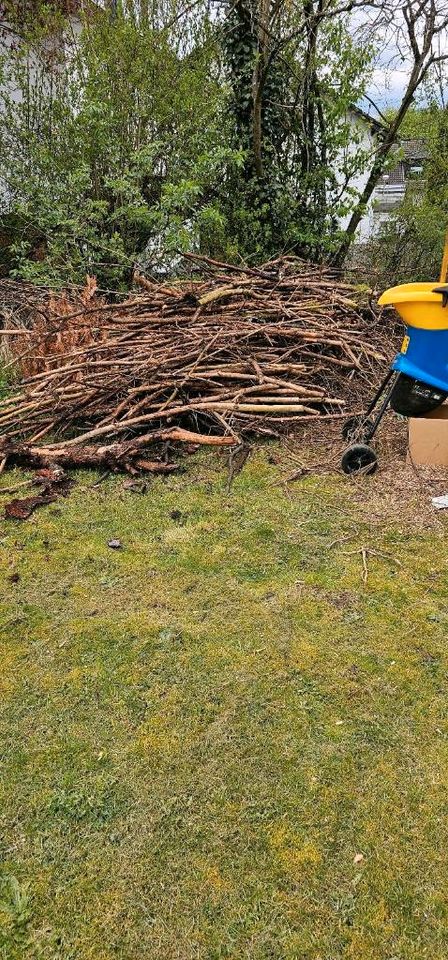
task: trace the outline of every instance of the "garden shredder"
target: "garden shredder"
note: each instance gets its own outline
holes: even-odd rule
[[[440,281],[402,284],[388,289],[379,299],[379,305],[393,305],[406,325],[406,332],[401,347],[384,379],[364,414],[350,418],[343,426],[343,437],[351,443],[344,453],[340,464],[346,474],[373,473],[377,466],[377,456],[370,444],[389,405],[396,413],[409,417],[423,416],[441,405],[448,397],[448,285],[446,281],[448,269],[448,236],[447,232]]]

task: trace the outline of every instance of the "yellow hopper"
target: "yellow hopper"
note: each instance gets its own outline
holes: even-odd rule
[[[384,292],[378,301],[380,305],[393,305],[408,327],[430,330],[439,330],[448,329],[448,310],[446,304],[448,297],[448,287],[441,287],[439,281],[429,282],[411,283],[399,285],[391,288]]]

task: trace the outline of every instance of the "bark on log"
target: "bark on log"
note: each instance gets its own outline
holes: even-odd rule
[[[157,460],[149,461],[140,457],[141,451],[154,443],[166,441],[179,441],[188,443],[227,446],[235,445],[237,441],[232,437],[206,436],[178,428],[172,428],[154,432],[119,443],[100,446],[88,444],[76,447],[60,445],[56,447],[35,445],[23,443],[16,443],[5,437],[0,440],[0,459],[6,459],[7,463],[33,467],[46,467],[56,464],[62,467],[83,467],[116,470],[126,470],[136,466],[146,472],[165,474],[178,470],[180,465]]]

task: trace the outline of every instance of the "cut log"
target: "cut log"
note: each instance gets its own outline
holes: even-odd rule
[[[7,437],[0,439],[0,458],[6,458],[9,465],[15,465],[34,467],[48,467],[56,464],[63,467],[79,468],[84,467],[95,469],[100,468],[116,471],[125,470],[132,466],[156,474],[167,474],[179,469],[179,465],[159,460],[147,460],[141,457],[141,452],[152,444],[169,441],[226,446],[234,446],[237,441],[232,437],[204,436],[179,428],[171,428],[150,433],[124,442],[100,446],[89,444],[73,447],[69,445],[43,446],[13,442]]]

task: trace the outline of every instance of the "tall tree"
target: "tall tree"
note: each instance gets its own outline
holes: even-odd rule
[[[227,5],[223,33],[224,60],[231,94],[229,104],[236,142],[245,152],[246,200],[242,191],[238,191],[238,203],[259,215],[259,246],[270,254],[280,247],[288,247],[307,255],[322,256],[334,247],[338,237],[338,220],[352,201],[349,182],[362,172],[369,159],[350,120],[350,108],[363,94],[367,80],[371,50],[368,44],[359,49],[353,44],[347,19],[347,7],[338,6],[335,0],[306,0],[294,5],[282,0],[237,0]],[[347,148],[351,137],[357,149],[350,153]],[[247,218],[242,218],[243,232],[247,227]]]
[[[406,77],[399,105],[388,121],[384,121],[384,128],[369,175],[352,214],[344,235],[334,257],[336,265],[342,265],[353,241],[358,227],[399,138],[400,131],[419,90],[432,74],[443,72],[448,60],[448,0],[409,0],[403,5],[395,0],[382,0],[376,22],[376,28],[386,39],[385,49],[381,51],[382,64],[386,67],[387,61],[395,63],[399,60]]]

